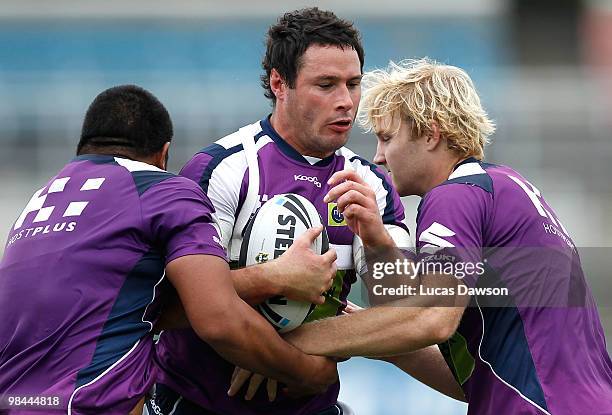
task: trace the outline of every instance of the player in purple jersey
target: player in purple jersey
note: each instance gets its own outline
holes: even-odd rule
[[[86,113],[76,157],[33,196],[10,230],[4,255],[0,264],[0,307],[2,314],[0,337],[0,413],[127,414],[154,383],[156,372],[152,333],[171,283],[177,291],[195,333],[229,361],[280,375],[290,382],[312,381],[312,388],[321,389],[336,381],[335,364],[324,358],[306,355],[283,341],[264,319],[238,297],[230,281],[225,249],[220,245],[218,227],[213,218],[213,207],[200,188],[190,180],[164,171],[173,130],[171,120],[164,106],[147,91],[135,86],[120,86],[105,91],[96,97]]]
[[[180,172],[198,182],[210,198],[220,225],[222,244],[227,247],[231,262],[237,260],[245,221],[260,203],[277,194],[291,192],[305,196],[317,208],[326,226],[332,248],[337,254],[337,272],[331,288],[311,264],[313,258],[298,258],[294,267],[281,269],[286,275],[279,274],[272,265],[290,252],[271,262],[232,271],[232,279],[240,296],[252,304],[277,294],[318,304],[310,319],[333,316],[341,313],[355,275],[353,256],[354,233],[337,210],[336,204],[324,202],[323,198],[329,189],[327,181],[335,172],[350,169],[375,189],[377,211],[385,227],[400,244],[408,244],[408,232],[403,222],[403,207],[387,176],[382,170],[345,148],[360,99],[360,84],[363,62],[363,52],[357,31],[349,22],[339,19],[332,13],[312,8],[284,14],[269,30],[264,66],[263,86],[274,107],[271,115],[217,141],[194,156]],[[228,397],[227,392],[234,367],[188,331],[162,333],[158,347],[158,356],[163,369],[153,400],[148,403],[150,413],[157,408],[161,413],[198,414],[335,414],[342,410],[337,404],[339,384],[335,384],[322,393],[295,399],[281,394],[271,403],[263,390],[254,396],[247,390],[248,401],[239,396]]]
[[[384,358],[447,395],[468,401],[468,414],[577,414],[592,415],[612,413],[612,366],[594,299],[585,280],[576,247],[560,221],[539,190],[513,169],[483,162],[483,149],[494,129],[466,72],[425,59],[390,65],[389,70],[377,70],[364,75],[365,90],[359,119],[379,137],[375,161],[388,167],[400,195],[418,195],[422,197],[417,216],[417,258],[411,263],[433,271],[410,275],[421,280],[417,291],[396,303],[405,307],[376,307],[340,317],[304,325],[285,337],[307,353],[334,356],[376,356],[405,355]],[[325,200],[336,200],[348,223],[362,239],[366,250],[387,260],[405,260],[379,221],[372,191],[354,172],[339,172],[332,177],[333,188]],[[393,266],[381,276],[393,278],[403,273]],[[381,266],[367,258],[373,275]],[[442,264],[452,266],[447,272],[435,267]],[[475,267],[465,273],[469,263]]]

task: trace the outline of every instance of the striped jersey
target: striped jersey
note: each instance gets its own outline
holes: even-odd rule
[[[318,211],[326,228],[330,243],[338,253],[338,271],[325,304],[316,307],[308,319],[316,319],[339,314],[345,305],[350,288],[356,277],[353,265],[353,244],[355,237],[334,203],[324,203],[323,198],[330,189],[327,182],[331,175],[344,169],[353,169],[374,189],[383,221],[399,245],[408,246],[408,231],[403,222],[404,214],[402,203],[389,178],[381,169],[343,147],[324,159],[308,160],[288,144],[271,126],[268,117],[221,139],[198,153],[185,165],[180,174],[195,180],[212,201],[221,231],[223,245],[228,247],[231,262],[238,260],[240,237],[244,223],[239,221],[242,210],[246,209],[247,216],[265,201],[277,194],[296,193],[310,200]],[[252,401],[245,401],[240,395],[232,398],[226,396],[234,366],[219,356],[190,330],[163,332],[157,348],[162,371],[160,382],[213,413],[266,414],[311,414],[336,404],[340,384],[333,385],[322,395],[295,400],[281,396],[271,404],[261,389]],[[251,163],[258,169],[255,203],[249,202],[250,181],[254,177],[249,166],[249,156],[244,145],[253,147],[256,157]]]

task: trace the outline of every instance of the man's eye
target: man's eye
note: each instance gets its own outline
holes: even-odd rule
[[[319,84],[318,86],[323,89],[327,89],[331,87],[332,85],[333,84],[325,83],[323,84]]]
[[[354,83],[350,83],[348,84],[349,88],[355,89],[353,88],[358,88],[360,87],[360,83],[358,82]]]

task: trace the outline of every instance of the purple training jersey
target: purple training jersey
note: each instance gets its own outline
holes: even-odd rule
[[[249,181],[248,163],[243,146],[244,138],[254,142],[259,168],[259,199],[261,203],[278,194],[292,192],[307,198],[317,208],[329,236],[330,244],[338,254],[338,271],[325,304],[316,307],[309,320],[338,315],[345,305],[351,284],[355,281],[352,246],[355,236],[338,210],[335,203],[324,203],[323,198],[330,189],[327,183],[332,174],[345,168],[355,170],[375,191],[379,208],[384,224],[400,245],[408,246],[408,231],[403,223],[404,211],[398,195],[385,172],[343,147],[325,159],[305,158],[283,140],[266,118],[217,141],[194,156],[180,173],[198,182],[212,201],[220,227],[224,246],[232,245],[232,235],[240,235],[241,229],[234,229],[240,210],[253,207],[244,207]],[[331,407],[336,403],[340,384],[333,385],[322,395],[294,400],[280,394],[274,403],[269,403],[263,387],[251,401],[245,401],[241,395],[231,398],[227,394],[234,366],[222,358],[190,330],[164,332],[157,347],[161,368],[160,383],[166,386],[210,412],[220,414],[262,415],[279,414],[312,414]],[[230,249],[230,260],[237,260],[236,249]]]
[[[0,269],[0,308],[3,314],[0,334],[0,409],[20,411],[26,408],[36,413],[103,414],[126,414],[153,384],[157,370],[154,364],[151,330],[159,315],[160,297],[164,290],[164,267],[170,261],[189,254],[208,254],[225,258],[211,214],[212,206],[200,188],[190,180],[169,173],[147,164],[122,158],[102,155],[83,155],[75,158],[33,196],[11,229]]]
[[[612,414],[612,364],[606,350],[605,337],[593,297],[584,278],[577,250],[563,225],[537,189],[518,173],[508,167],[489,164],[471,158],[458,165],[447,181],[428,192],[421,202],[417,219],[417,246],[420,260],[436,262],[451,259],[456,263],[480,264],[484,273],[472,272],[462,280],[472,291],[471,304],[466,309],[456,334],[439,347],[453,373],[468,398],[470,415],[528,414],[581,415]],[[495,289],[499,293],[503,288],[510,294],[496,299]]]

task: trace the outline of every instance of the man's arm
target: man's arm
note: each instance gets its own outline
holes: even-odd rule
[[[454,377],[437,344],[407,354],[380,358],[373,358],[391,363],[414,378],[437,391],[460,401],[466,402],[465,396],[461,387]],[[363,311],[363,308],[349,301],[344,312],[346,314],[351,314]]]
[[[281,295],[294,300],[320,304],[326,302],[323,294],[331,287],[336,270],[335,261],[337,257],[336,252],[332,249],[322,255],[315,254],[311,248],[313,242],[322,231],[323,227],[308,229],[304,234],[297,238],[289,249],[279,257],[273,261],[230,271],[235,290],[242,299],[251,305],[260,303],[273,296]]]
[[[240,298],[250,305],[258,304],[273,296],[282,295],[294,300],[320,304],[324,303],[325,298],[322,294],[329,290],[332,284],[336,269],[335,261],[337,256],[333,249],[322,255],[315,254],[310,247],[313,240],[322,232],[322,227],[310,229],[294,241],[293,245],[280,257],[270,262],[229,271],[234,288]],[[190,326],[182,304],[176,292],[166,294],[167,300],[164,305],[163,311],[155,327],[156,332],[163,330],[185,328]]]
[[[466,402],[465,396],[460,386],[454,378],[437,345],[434,345],[403,355],[387,357],[379,359],[391,363],[417,380],[441,393],[459,401]]]
[[[228,265],[220,258],[207,255],[189,255],[180,257],[167,264],[167,274],[178,293],[190,323],[196,333],[223,357],[234,364],[250,369],[290,384],[301,383],[303,379],[317,389],[322,389],[336,380],[335,365],[324,359],[307,355],[283,341],[269,323],[236,295],[230,279]]]
[[[448,340],[456,330],[468,300],[462,297],[457,297],[455,307],[444,303],[441,307],[435,304],[439,300],[437,296],[414,296],[365,310],[358,313],[325,319],[303,325],[286,335],[285,339],[306,353],[326,356],[341,357],[361,356],[380,357],[404,354]],[[426,287],[448,288],[457,287],[459,283],[453,276],[433,275],[423,279],[422,284]]]
[[[307,353],[338,357],[367,356],[377,357],[404,354],[428,346],[446,341],[455,332],[468,300],[465,296],[450,297],[413,295],[403,299],[368,309],[358,313],[331,318],[303,325],[287,335],[286,339]],[[330,184],[340,183],[331,190],[323,201],[336,200],[349,226],[362,240],[368,257],[368,250],[374,253],[374,257],[382,259],[386,262],[406,259],[385,229],[380,216],[374,193],[366,183],[353,171],[342,171],[334,174],[330,180]],[[424,287],[454,289],[456,293],[457,286],[462,283],[450,275],[429,275],[421,278],[420,285]],[[373,279],[367,279],[366,286]]]

